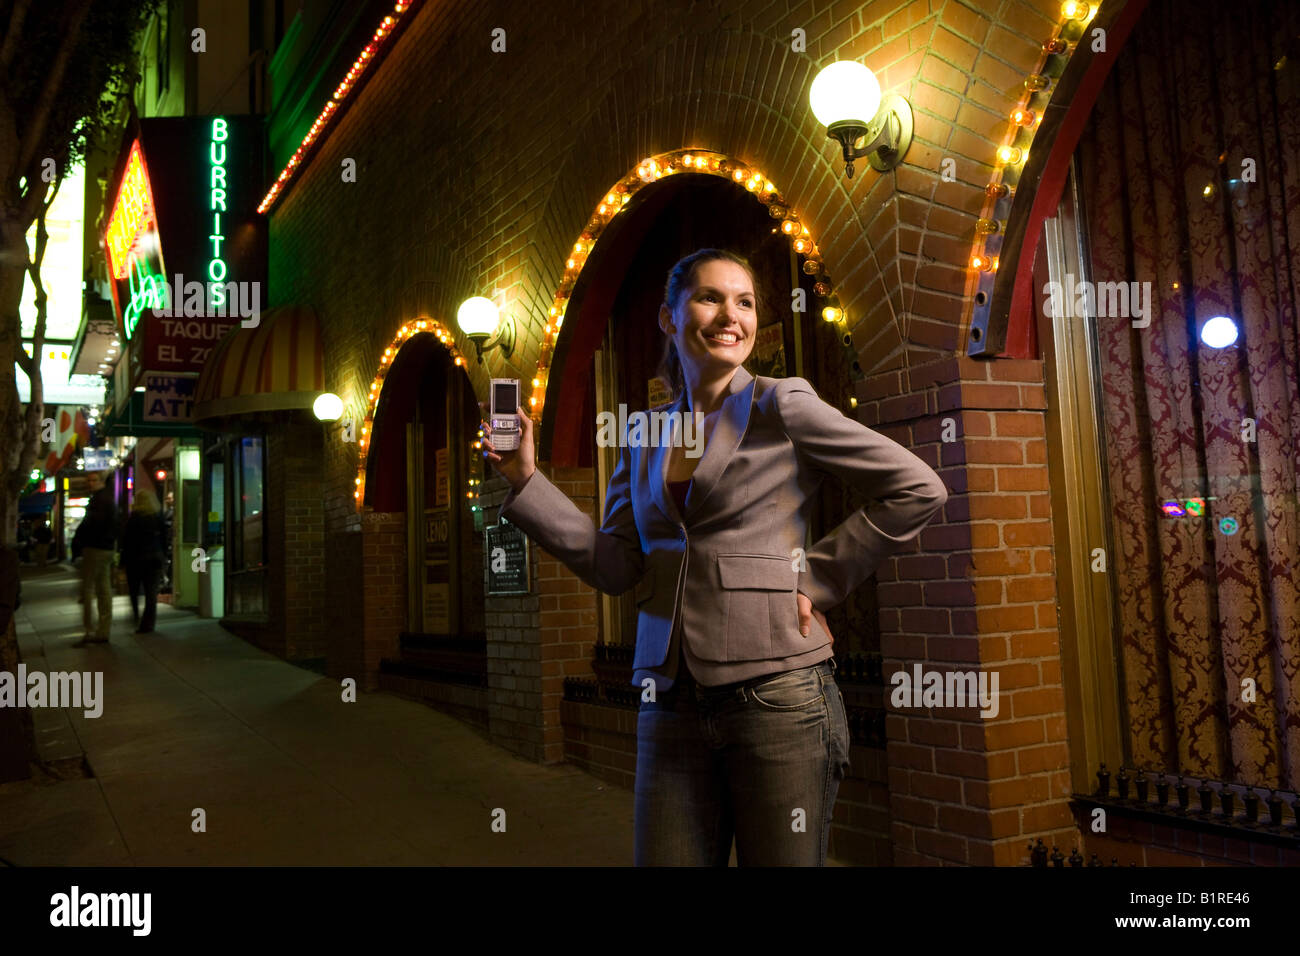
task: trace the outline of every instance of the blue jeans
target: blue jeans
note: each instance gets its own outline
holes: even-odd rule
[[[714,688],[699,687],[686,675],[655,701],[640,704],[635,792],[635,865],[727,866],[734,836],[739,866],[825,864],[833,808],[839,785],[849,769],[849,735],[842,696],[835,681],[831,661],[813,666]]]

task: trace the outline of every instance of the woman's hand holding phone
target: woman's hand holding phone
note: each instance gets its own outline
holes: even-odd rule
[[[515,492],[521,490],[535,471],[535,461],[532,420],[521,406],[515,411],[519,424],[519,440],[517,450],[497,452],[491,441],[492,428],[489,421],[483,419],[479,425],[483,432],[482,446],[484,456],[496,472],[507,480]],[[481,412],[485,412],[485,408],[481,403],[480,408]]]

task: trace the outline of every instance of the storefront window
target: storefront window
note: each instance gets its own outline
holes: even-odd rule
[[[264,508],[263,491],[265,467],[264,462],[264,440],[260,437],[242,437],[238,445],[234,473],[237,497],[235,513],[232,517],[237,526],[233,529],[232,540],[236,545],[234,570],[250,569],[265,566],[264,537]]]

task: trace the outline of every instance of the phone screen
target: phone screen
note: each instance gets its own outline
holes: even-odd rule
[[[512,383],[498,383],[494,385],[493,398],[493,413],[499,415],[509,415],[515,412],[518,406],[517,391],[517,386]]]

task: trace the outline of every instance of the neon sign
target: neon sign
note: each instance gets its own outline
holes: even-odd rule
[[[126,167],[106,232],[105,238],[111,275],[118,280],[127,278],[128,256],[138,237],[154,225],[155,215],[150,184],[138,138],[132,145]]]
[[[111,266],[110,283],[119,334],[130,343],[131,375],[136,380],[144,373],[186,373],[199,370],[212,339],[228,328],[231,316],[245,319],[244,328],[256,327],[265,275],[265,225],[254,218],[255,196],[245,187],[258,177],[261,166],[261,120],[253,115],[140,118],[137,129],[124,137],[117,165],[119,181],[112,184],[110,196],[121,196],[104,210],[104,243]],[[200,322],[166,320],[178,318],[205,320]]]
[[[165,278],[161,275],[147,270],[147,262],[131,252],[128,276],[130,299],[123,313],[123,328],[128,341],[134,333],[144,309],[149,308],[162,310],[168,308],[169,292]]]
[[[222,232],[221,213],[225,212],[227,191],[226,168],[228,130],[225,118],[218,117],[213,120],[211,128],[209,186],[209,208],[213,216],[213,229],[208,238],[212,245],[212,256],[208,264],[207,273],[210,284],[210,297],[213,308],[218,308],[225,304],[225,288],[223,284],[227,273],[227,265],[221,257],[221,244],[225,237]]]

